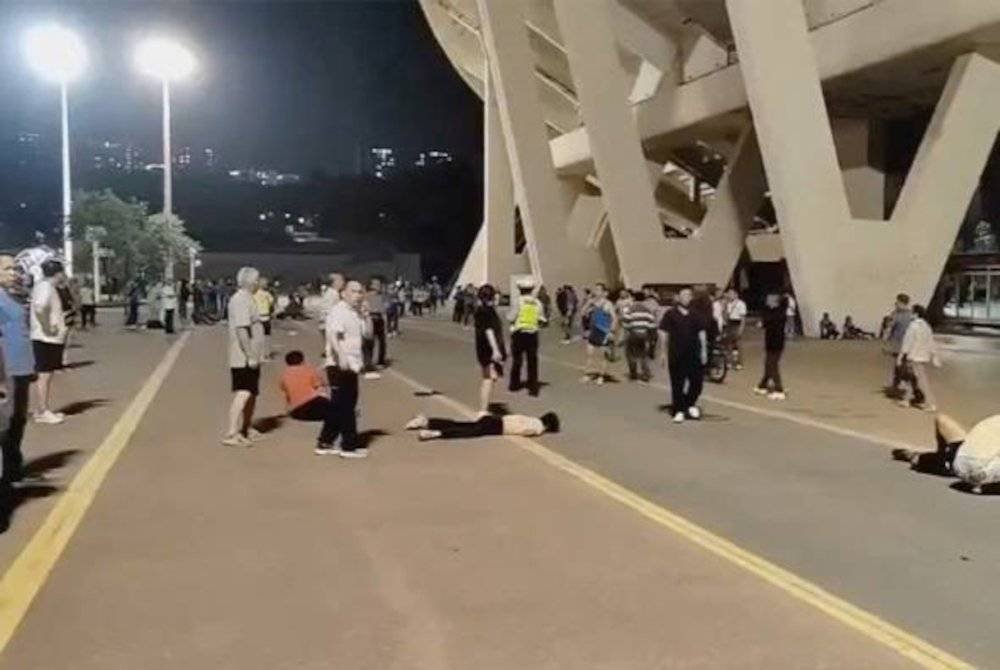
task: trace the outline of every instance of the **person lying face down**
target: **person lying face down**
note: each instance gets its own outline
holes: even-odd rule
[[[418,436],[421,441],[440,439],[464,439],[488,436],[516,436],[533,437],[548,433],[555,433],[560,431],[560,419],[553,411],[536,418],[523,415],[513,414],[503,416],[483,415],[473,421],[462,421],[418,415],[406,424],[406,429],[419,431]]]
[[[907,449],[894,449],[892,453],[893,459],[909,462],[913,470],[956,476],[968,485],[974,493],[981,493],[983,486],[1000,484],[1000,414],[987,417],[968,430],[952,417],[939,412],[935,421],[937,450],[933,452],[924,452]]]

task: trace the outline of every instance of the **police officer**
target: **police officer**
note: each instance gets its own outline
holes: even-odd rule
[[[511,323],[511,347],[513,359],[509,385],[510,391],[515,392],[522,388],[521,377],[522,362],[527,358],[527,387],[531,396],[537,396],[539,392],[538,369],[539,327],[546,322],[542,305],[534,293],[536,286],[535,280],[530,277],[523,277],[516,282],[518,295],[508,316]]]

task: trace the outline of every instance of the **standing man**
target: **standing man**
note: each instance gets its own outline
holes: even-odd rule
[[[341,299],[341,293],[345,285],[345,279],[342,273],[334,272],[329,275],[329,285],[325,286],[322,291],[318,314],[319,328],[321,338],[324,344],[325,357],[329,358],[330,352],[326,349],[328,340],[325,333],[325,325],[329,314],[332,309]]]
[[[585,308],[585,314],[590,327],[586,330],[586,361],[584,374],[580,381],[586,383],[592,381],[600,385],[605,382],[608,364],[608,358],[605,354],[607,348],[611,345],[613,334],[617,327],[617,318],[614,304],[608,299],[606,286],[602,282],[595,285],[590,301]],[[594,356],[599,356],[600,370],[594,369]]]
[[[767,294],[765,301],[765,307],[761,319],[765,334],[765,361],[763,377],[753,391],[759,395],[765,395],[772,400],[786,400],[780,373],[780,359],[784,349],[787,332],[786,325],[787,307],[782,296],[775,294]]]
[[[27,420],[30,384],[35,372],[35,363],[28,326],[29,316],[23,302],[16,297],[20,282],[14,257],[0,254],[0,345],[6,376],[8,410],[10,414],[9,424],[0,437],[2,449],[3,474],[0,485],[7,486],[20,480],[22,476],[23,457],[21,451],[21,445]]]
[[[263,436],[251,426],[256,399],[259,394],[260,369],[263,341],[263,329],[253,296],[258,287],[259,273],[254,267],[242,267],[237,274],[237,290],[230,298],[227,307],[227,315],[229,338],[229,360],[232,388],[234,395],[230,409],[228,431],[222,442],[225,446],[250,446],[253,441]]]
[[[51,411],[49,404],[52,374],[63,367],[64,348],[68,332],[62,304],[57,288],[58,284],[65,280],[63,265],[58,261],[51,259],[41,263],[42,279],[35,284],[31,291],[30,332],[37,373],[36,394],[37,405],[34,417],[35,422],[43,424],[59,424],[65,420],[65,415]]]
[[[741,338],[744,331],[747,312],[747,306],[733,287],[726,292],[725,315],[725,327],[723,331],[726,354],[731,357],[734,370],[742,370]]]
[[[495,309],[496,291],[492,285],[484,284],[478,291],[479,302],[474,315],[475,341],[476,356],[481,370],[482,379],[480,387],[480,416],[488,414],[494,385],[503,375],[503,365],[507,357],[501,321]]]
[[[525,358],[527,362],[527,387],[531,396],[536,397],[539,393],[538,366],[539,328],[544,319],[542,304],[534,295],[535,281],[531,276],[517,280],[516,287],[519,293],[516,302],[512,303],[508,318],[511,323],[511,347],[513,360],[509,388],[510,392],[516,392],[523,388],[521,381],[521,368]]]
[[[669,369],[674,423],[683,423],[686,418],[701,419],[701,410],[696,404],[702,390],[704,369],[708,359],[708,347],[705,322],[690,308],[693,295],[692,288],[684,287],[678,295],[676,305],[664,313],[659,326],[661,346],[661,361]]]
[[[86,330],[89,322],[91,325],[96,327],[96,301],[93,287],[88,283],[85,282],[80,288],[79,292],[80,298],[80,308],[81,330]]]
[[[173,280],[169,279],[163,283],[161,291],[161,297],[163,316],[164,329],[166,334],[174,334],[175,331],[174,326],[178,303],[178,299]]]
[[[643,300],[643,296],[640,292],[631,293],[624,291],[622,306],[622,321],[625,334],[625,348],[630,380],[634,381],[649,382],[651,378],[651,374],[648,355],[650,336],[656,332],[656,321],[655,317]]]
[[[910,308],[910,297],[903,292],[897,295],[893,313],[892,312],[889,325],[884,332],[884,342],[883,346],[886,353],[892,357],[892,366],[890,383],[885,389],[886,394],[891,398],[899,400],[903,398],[904,393],[901,387],[904,380],[907,376],[905,366],[900,364],[900,352],[905,334],[913,318],[913,313]]]
[[[264,335],[262,354],[262,360],[267,361],[271,360],[270,341],[272,326],[272,318],[274,310],[275,298],[268,287],[268,280],[262,277],[259,282],[259,286],[254,295],[254,299],[259,313]]]
[[[361,282],[352,280],[345,284],[340,301],[330,310],[325,326],[328,356],[327,361],[327,373],[330,384],[334,415],[336,419],[336,429],[330,433],[334,441],[339,433],[341,440],[339,455],[345,458],[365,458],[368,454],[367,449],[358,445],[356,410],[359,398],[359,375],[363,366],[362,344],[371,326],[361,314],[365,295]],[[337,451],[332,442],[322,448]]]

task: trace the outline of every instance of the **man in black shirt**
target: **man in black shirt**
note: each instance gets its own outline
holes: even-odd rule
[[[683,288],[678,295],[675,305],[664,313],[659,325],[662,363],[668,367],[671,382],[672,402],[675,423],[682,423],[686,418],[700,419],[702,413],[696,404],[703,387],[704,366],[707,362],[707,348],[706,325],[703,318],[690,308],[693,295],[691,288]]]
[[[762,324],[765,331],[765,367],[763,376],[754,391],[759,395],[764,395],[773,400],[785,400],[785,395],[780,374],[779,363],[785,344],[786,330],[784,326],[787,320],[787,300],[776,294],[769,294],[766,298],[765,308],[762,317]]]
[[[474,311],[475,344],[477,360],[481,368],[482,376],[480,391],[480,411],[482,415],[488,414],[494,383],[503,376],[503,364],[507,357],[500,318],[495,309],[496,291],[491,285],[485,284],[478,290],[479,304]]]

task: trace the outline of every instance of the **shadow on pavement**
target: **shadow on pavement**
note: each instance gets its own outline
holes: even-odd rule
[[[0,534],[6,532],[17,509],[29,500],[49,497],[60,490],[60,486],[44,483],[45,475],[51,471],[60,469],[81,451],[73,449],[54,452],[26,462],[23,467],[23,478],[21,482],[13,486],[0,488]]]
[[[81,361],[71,362],[62,366],[62,369],[66,369],[70,370],[79,368],[88,367],[95,364],[95,360],[85,360]]]
[[[495,402],[488,405],[487,410],[490,414],[501,417],[509,415],[511,413],[508,403]]]
[[[98,407],[102,407],[109,404],[110,400],[103,398],[97,398],[80,401],[76,401],[68,404],[56,410],[69,416],[73,416],[81,414],[91,409]]]
[[[283,414],[279,415],[273,415],[256,419],[253,423],[253,427],[262,433],[270,433],[281,427],[286,420],[287,416]]]
[[[370,430],[361,431],[358,435],[358,448],[369,448],[380,437],[391,434],[386,431],[379,429],[368,429]]]
[[[991,484],[983,486],[980,494],[973,494],[971,485],[963,481],[957,481],[952,483],[949,487],[953,490],[969,495],[994,496],[1000,496],[1000,484]]]

